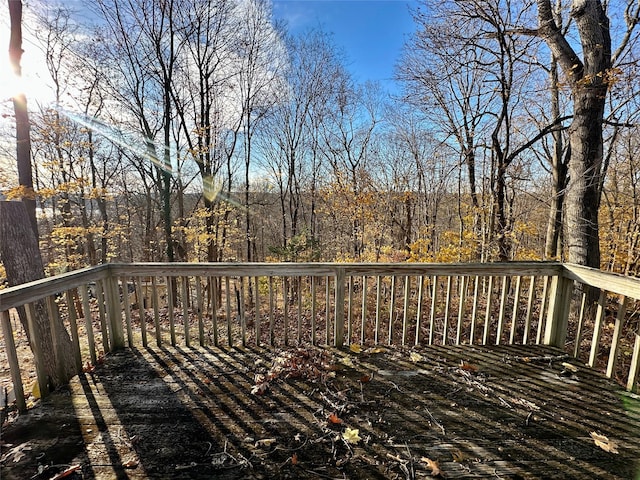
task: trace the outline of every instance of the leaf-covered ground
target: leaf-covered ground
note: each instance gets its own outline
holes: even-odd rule
[[[29,412],[7,425],[2,436],[2,479],[100,478],[221,479],[322,478],[336,479],[497,478],[636,478],[640,473],[640,404],[636,396],[622,393],[614,383],[570,360],[560,351],[542,347],[433,347],[408,350],[353,345],[342,350],[303,346],[270,350],[254,348],[152,348],[116,353]]]

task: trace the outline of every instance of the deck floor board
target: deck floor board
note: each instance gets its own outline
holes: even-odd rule
[[[3,432],[1,479],[48,479],[73,464],[82,466],[71,478],[122,479],[172,479],[417,478],[433,478],[424,458],[438,462],[443,478],[581,478],[640,479],[640,399],[611,380],[546,346],[432,346],[411,350],[388,348],[356,354],[347,349],[325,349],[326,357],[305,357],[296,349],[230,348],[156,348],[127,350],[110,355],[92,374],[83,374],[34,409],[7,425]],[[258,374],[267,375],[276,357],[281,358],[284,350],[317,369],[318,377],[299,378],[296,368],[278,371],[261,395],[251,394]],[[601,434],[617,445],[618,454],[597,447],[590,432]],[[362,441],[350,445],[341,437],[346,428],[357,428]],[[561,376],[562,362],[572,363],[579,370],[570,376]],[[342,420],[339,424],[327,421],[332,412]]]

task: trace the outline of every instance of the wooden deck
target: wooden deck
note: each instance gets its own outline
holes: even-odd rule
[[[80,468],[67,478],[132,479],[220,479],[297,478],[399,479],[432,478],[434,471],[425,459],[437,462],[442,478],[603,478],[640,479],[640,399],[609,379],[562,355],[562,351],[543,346],[431,347],[410,350],[382,348],[353,352],[347,349],[302,348],[280,349],[153,348],[122,351],[111,355],[93,371],[75,378],[68,389],[57,392],[4,429],[1,479],[48,479],[72,465]],[[361,440],[351,444],[344,439],[346,428],[357,429]],[[594,432],[607,438],[601,448],[590,435]],[[561,363],[569,362],[578,369],[574,374]]]

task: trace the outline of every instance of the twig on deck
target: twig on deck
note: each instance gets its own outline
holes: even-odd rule
[[[432,414],[429,410],[429,409],[425,407],[425,410],[429,416],[432,422],[441,429],[443,435],[446,435],[446,433],[445,429],[442,424],[439,423]]]

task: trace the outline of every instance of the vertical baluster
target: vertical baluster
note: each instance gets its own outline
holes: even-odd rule
[[[620,339],[629,301],[628,297],[624,296],[621,296],[618,311],[615,322],[614,329],[606,374],[610,379],[613,375],[617,364],[618,351]]]
[[[375,322],[374,343],[377,345],[379,342],[380,320],[382,300],[381,289],[381,276],[377,275],[376,292],[376,307]]]
[[[510,336],[509,340],[509,344],[513,345],[515,340],[516,328],[518,322],[518,318],[520,297],[521,281],[522,277],[517,275],[514,296],[512,315]]]
[[[509,277],[505,275],[502,282],[500,304],[498,318],[497,332],[496,339],[496,345],[501,344],[503,331],[504,327],[504,321],[506,313],[506,306],[508,297],[509,283],[510,285]]]
[[[528,297],[527,304],[527,309],[525,318],[525,322],[522,345],[528,344],[530,331],[533,312],[533,307],[535,299],[535,288],[536,278],[535,276],[531,276],[530,280]]]
[[[410,291],[411,281],[409,276],[404,276],[404,293],[403,316],[402,339],[402,345],[406,344],[407,335],[408,331],[409,303]]]
[[[448,323],[449,319],[451,302],[452,290],[452,285],[453,277],[448,275],[447,280],[446,296],[445,303],[445,309],[443,322],[442,345],[447,345],[448,337]]]
[[[432,345],[433,343],[435,331],[435,323],[437,311],[437,294],[438,276],[433,276],[432,279],[433,284],[432,287],[431,308],[430,315],[429,340],[429,345]]]
[[[205,345],[204,327],[203,316],[204,302],[202,290],[202,280],[200,276],[195,276],[196,298],[196,303],[195,307],[197,316],[198,330],[198,338],[200,347]]]
[[[419,345],[420,341],[420,337],[422,322],[422,318],[423,296],[424,292],[423,291],[425,279],[423,275],[418,277],[418,292],[417,307],[416,320],[415,341],[415,345]]]
[[[395,313],[396,287],[396,277],[394,274],[391,278],[390,300],[389,303],[389,315],[388,338],[388,344],[393,345],[393,323]]]
[[[189,315],[188,288],[188,283],[189,281],[187,276],[183,274],[181,284],[181,297],[182,313],[184,333],[184,339],[186,348],[191,346],[190,335]]]
[[[594,323],[594,328],[592,341],[590,355],[588,363],[589,367],[594,367],[600,347],[600,340],[604,321],[606,297],[606,291],[601,290],[597,306],[596,315]]]
[[[316,345],[316,328],[317,306],[316,279],[316,277],[312,275],[311,280],[311,287],[310,285],[311,291],[311,341],[312,345]]]
[[[142,342],[143,347],[146,348],[148,344],[146,326],[146,313],[144,301],[145,303],[145,297],[142,296],[142,290],[141,285],[142,277],[136,277],[135,280],[136,297],[138,308],[138,312],[141,332]]]
[[[151,280],[152,286],[153,304],[154,314],[154,325],[156,337],[156,343],[158,347],[162,347],[162,333],[160,324],[159,309],[160,307],[159,302],[160,302],[158,289],[157,278],[153,275]],[[168,285],[167,290],[168,292]]]
[[[80,285],[80,294],[82,299],[83,309],[87,339],[91,361],[92,365],[96,365],[97,359],[93,327],[92,316],[90,306],[89,292],[86,285]]]
[[[255,287],[255,299],[254,318],[256,337],[256,346],[261,346],[261,314],[260,299],[259,284],[260,284],[258,276],[254,277]]]
[[[362,278],[362,295],[361,318],[361,335],[360,342],[363,346],[365,342],[366,330],[367,306],[367,277],[363,275]]]
[[[491,321],[491,308],[493,293],[493,285],[494,277],[490,276],[488,279],[488,282],[486,298],[486,303],[485,320],[483,336],[482,344],[487,345],[488,343],[489,329]]]
[[[480,281],[480,277],[476,274],[474,281],[472,313],[471,312],[470,338],[469,342],[472,346],[474,344],[475,340],[476,320],[478,312],[479,293]]]
[[[17,353],[13,335],[13,330],[11,325],[10,316],[8,311],[0,311],[2,331],[5,343],[5,351],[10,368],[10,372],[16,400],[16,404],[19,412],[24,412],[27,410]]]
[[[125,318],[125,323],[127,335],[127,342],[130,348],[133,348],[133,337],[131,325],[131,306],[129,296],[128,281],[128,277],[122,277],[121,282],[123,293],[123,299]]]

